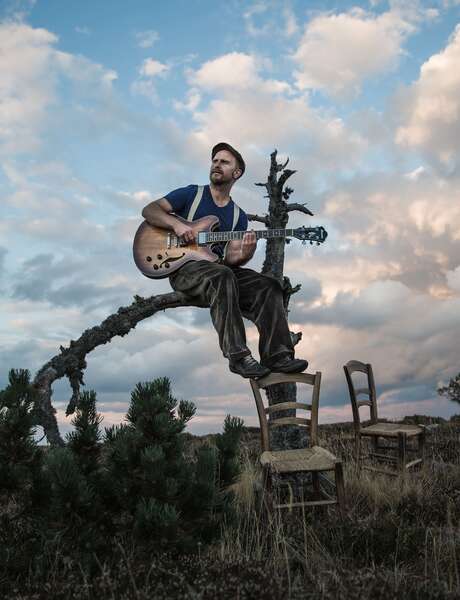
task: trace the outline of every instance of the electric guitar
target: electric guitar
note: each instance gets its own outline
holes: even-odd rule
[[[218,261],[220,257],[213,250],[213,245],[233,240],[241,240],[247,231],[215,231],[219,226],[219,220],[217,216],[210,215],[191,222],[176,216],[180,220],[191,227],[195,235],[195,240],[191,243],[185,242],[172,231],[150,225],[146,220],[140,225],[135,235],[133,247],[133,256],[136,265],[145,276],[155,279],[167,277],[186,263],[195,260],[207,260],[213,262]],[[287,238],[294,237],[304,242],[320,244],[327,239],[327,231],[322,227],[308,228],[303,226],[295,229],[275,229],[255,230],[256,239]]]

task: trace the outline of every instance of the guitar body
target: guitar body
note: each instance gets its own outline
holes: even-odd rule
[[[136,265],[143,274],[149,278],[158,279],[168,277],[187,262],[197,260],[207,260],[215,263],[220,257],[212,251],[212,247],[200,246],[195,242],[183,246],[173,231],[150,225],[146,220],[139,227],[135,235],[133,246],[133,256]],[[187,224],[193,229],[196,240],[199,232],[209,232],[218,228],[220,223],[218,217],[210,215],[191,222],[176,216],[176,218]]]

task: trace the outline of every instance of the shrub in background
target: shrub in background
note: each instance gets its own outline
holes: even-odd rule
[[[16,494],[28,491],[40,465],[40,453],[34,440],[35,430],[35,420],[33,410],[37,394],[30,382],[30,376],[28,370],[11,370],[9,374],[8,385],[0,394],[0,493]]]
[[[101,418],[96,409],[96,394],[91,391],[82,394],[72,421],[74,429],[67,437],[65,448],[39,448],[34,440],[33,404],[36,396],[27,371],[11,371],[8,387],[0,395],[0,490],[3,496],[8,492],[16,507],[14,518],[4,509],[1,515],[2,524],[0,544],[4,550],[0,552],[0,581],[6,572],[9,579],[19,578],[26,570],[37,580],[45,577],[50,568],[76,560],[90,570],[99,561],[110,560],[114,547],[135,545],[137,549],[150,553],[166,550],[191,551],[201,542],[207,542],[220,534],[220,525],[229,509],[222,488],[238,474],[237,448],[243,424],[241,420],[228,417],[216,446],[202,445],[191,454],[186,452],[184,429],[197,410],[191,402],[175,399],[168,378],[137,384],[132,393],[126,423],[101,430]]]

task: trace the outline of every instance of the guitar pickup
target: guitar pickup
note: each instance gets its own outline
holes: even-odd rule
[[[206,232],[199,232],[197,238],[197,242],[198,246],[205,246],[206,244]]]

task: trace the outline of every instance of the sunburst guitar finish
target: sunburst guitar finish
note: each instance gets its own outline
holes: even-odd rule
[[[215,216],[209,216],[190,222],[176,216],[176,218],[186,223],[193,229],[196,242],[185,244],[171,231],[151,225],[146,220],[140,225],[135,235],[133,246],[133,256],[136,265],[143,274],[149,278],[158,279],[167,277],[186,263],[195,260],[207,260],[215,263],[220,257],[207,245],[199,246],[197,242],[199,232],[213,232],[219,225],[219,219]]]
[[[192,228],[195,238],[194,243],[186,243],[172,231],[151,225],[145,220],[139,227],[134,238],[133,251],[134,261],[141,272],[149,278],[158,279],[169,276],[187,262],[196,260],[219,261],[219,256],[212,250],[216,245],[230,241],[243,239],[246,231],[217,231],[220,224],[218,217],[210,215],[192,222],[176,216],[175,217]],[[304,242],[320,244],[326,240],[327,233],[322,226],[313,228],[301,227],[294,229],[268,229],[255,231],[256,239],[265,239],[294,237]]]

